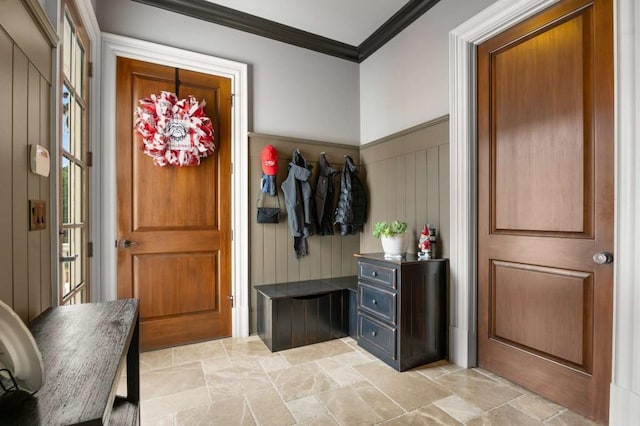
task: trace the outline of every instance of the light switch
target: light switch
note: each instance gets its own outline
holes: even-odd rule
[[[29,207],[30,225],[29,230],[39,230],[46,229],[46,202],[39,200],[29,200]]]

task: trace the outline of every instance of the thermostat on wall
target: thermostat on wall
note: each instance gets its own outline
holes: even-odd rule
[[[50,172],[50,159],[48,150],[40,145],[35,144],[30,146],[30,167],[32,172],[36,174],[48,177]]]

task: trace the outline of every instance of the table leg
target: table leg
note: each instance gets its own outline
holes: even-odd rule
[[[140,391],[139,378],[140,369],[139,368],[139,316],[137,316],[135,322],[135,327],[129,348],[127,354],[127,361],[126,365],[127,371],[127,400],[131,403],[138,404]]]

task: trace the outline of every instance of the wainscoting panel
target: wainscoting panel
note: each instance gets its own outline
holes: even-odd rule
[[[361,147],[360,159],[367,172],[366,184],[368,188],[369,202],[369,215],[360,243],[360,252],[382,252],[380,241],[372,236],[373,225],[378,221],[405,220],[409,225],[409,233],[411,237],[408,251],[413,253],[417,251],[418,236],[424,224],[434,224],[438,229],[438,239],[437,256],[448,257],[449,239],[449,126],[448,115]]]
[[[29,322],[52,304],[51,252],[51,227],[50,214],[52,208],[50,194],[50,178],[37,175],[29,171],[29,144],[39,144],[50,150],[50,107],[52,48],[54,41],[44,36],[34,18],[21,1],[12,0],[4,3],[0,15],[0,55],[2,59],[0,66],[0,92],[7,97],[0,108],[0,126],[3,132],[0,144],[0,267],[4,278],[0,281],[0,300],[12,307],[24,322]],[[29,230],[29,200],[43,200],[46,204],[46,230]]]
[[[275,147],[279,155],[278,173],[276,178],[282,210],[286,211],[283,194],[280,186],[287,176],[291,154],[296,148],[300,150],[304,158],[313,165],[311,181],[314,190],[318,169],[317,164],[321,152],[325,152],[326,157],[332,167],[342,170],[345,155],[350,155],[356,164],[360,164],[359,147],[354,146],[251,133],[249,137],[249,180],[250,184],[249,191],[251,205],[250,214],[250,260],[250,279],[251,297],[250,310],[251,314],[250,333],[256,333],[256,293],[254,289],[256,285],[356,275],[356,261],[352,255],[360,250],[360,238],[362,234],[342,236],[337,233],[332,236],[324,236],[314,235],[308,238],[308,255],[297,260],[293,247],[294,240],[290,233],[286,215],[281,215],[280,224],[256,224],[256,201],[258,197],[261,174],[261,151],[269,143]],[[275,206],[275,198],[264,194],[264,206]],[[340,182],[340,174],[335,177],[334,184],[337,199]],[[359,166],[359,176],[367,187],[365,171]]]

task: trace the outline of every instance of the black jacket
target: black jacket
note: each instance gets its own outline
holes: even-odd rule
[[[333,224],[333,218],[335,194],[334,180],[337,170],[331,167],[326,158],[324,153],[320,153],[319,168],[315,194],[316,214],[316,230],[319,235],[334,235]]]
[[[291,162],[289,164],[289,172],[287,178],[281,185],[284,195],[289,225],[291,233],[294,238],[294,249],[298,258],[307,254],[306,237],[312,235],[312,226],[314,213],[312,208],[313,198],[313,193],[309,179],[311,174],[310,168],[305,160],[297,149],[293,151]]]
[[[362,229],[362,227],[366,220],[367,208],[366,195],[364,187],[357,175],[357,170],[351,157],[346,155],[341,180],[341,186],[336,213],[335,223],[339,225],[341,235],[354,234]]]

